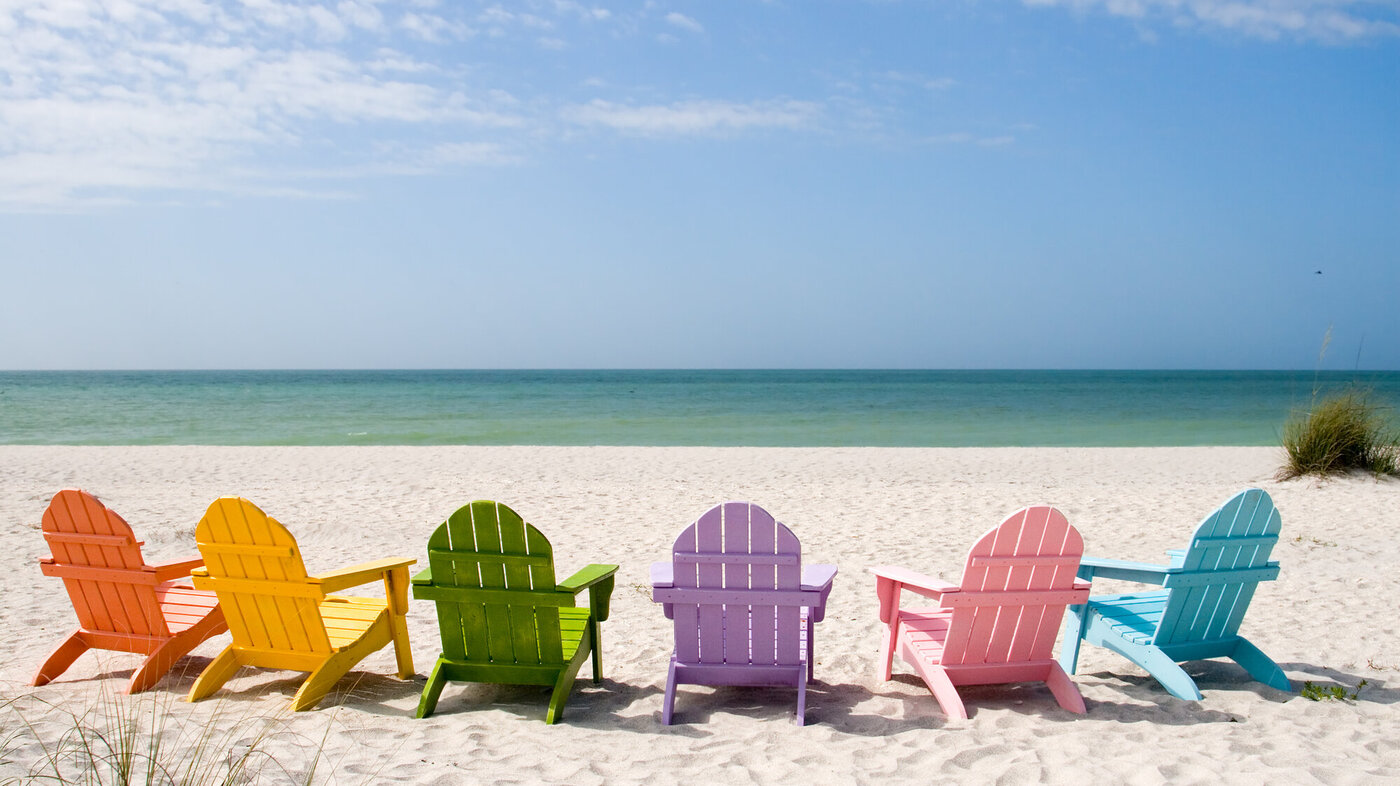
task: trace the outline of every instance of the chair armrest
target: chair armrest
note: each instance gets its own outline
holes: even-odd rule
[[[838,571],[837,566],[832,564],[814,564],[803,566],[801,581],[801,590],[820,590],[825,592],[829,591]]]
[[[869,570],[877,577],[876,589],[879,600],[879,619],[893,630],[897,621],[902,591],[906,589],[923,596],[935,599],[941,599],[943,595],[960,592],[960,587],[914,571],[894,566],[878,566]]]
[[[610,600],[615,584],[614,576],[620,566],[612,564],[591,564],[556,585],[559,591],[574,595],[585,589],[589,589],[589,604],[595,618],[598,622],[606,621],[609,615]]]
[[[416,563],[416,559],[403,557],[393,557],[359,564],[323,573],[310,577],[313,581],[321,584],[324,591],[328,593],[351,587],[358,586],[378,579],[396,569],[406,570],[408,566]]]
[[[834,578],[837,573],[837,566],[832,564],[812,564],[803,566],[800,586],[803,591],[817,592],[820,598],[811,607],[812,622],[820,622],[824,619],[825,605],[832,588]]]
[[[558,589],[575,594],[613,576],[619,570],[619,565],[603,564],[591,564],[556,585]]]
[[[1170,567],[1179,567],[1183,565],[1187,549],[1169,549],[1165,552],[1169,560]]]
[[[147,565],[145,569],[154,572],[156,580],[160,582],[190,576],[192,570],[204,566],[203,557],[194,557],[178,561],[154,565]]]
[[[672,562],[667,561],[665,562],[653,562],[650,567],[650,577],[653,588],[668,588],[674,586],[674,566]]]
[[[879,566],[869,570],[879,578],[899,583],[905,588],[924,596],[936,599],[943,594],[960,591],[961,587],[911,570],[893,566]]]
[[[658,589],[666,589],[674,587],[674,562],[667,561],[665,562],[653,562],[650,567],[650,575],[653,592]],[[663,611],[666,619],[673,619],[673,603],[663,603]]]
[[[429,567],[412,576],[411,583],[415,585],[432,585],[432,574],[431,567]]]
[[[1082,557],[1077,576],[1081,579],[1090,580],[1096,578],[1135,581],[1150,584],[1161,585],[1167,576],[1175,572],[1179,572],[1180,568],[1145,563],[1090,557]]]

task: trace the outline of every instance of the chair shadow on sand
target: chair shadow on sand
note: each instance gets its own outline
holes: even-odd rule
[[[1032,682],[960,687],[970,717],[969,721],[951,720],[943,712],[918,675],[894,674],[888,684],[897,684],[909,690],[873,691],[860,684],[816,685],[818,701],[813,704],[814,722],[823,723],[845,733],[876,737],[916,728],[957,728],[976,719],[981,712],[1006,711],[1033,717],[1044,723],[1071,723],[1110,718],[1119,722],[1149,721],[1166,725],[1189,725],[1229,722],[1235,719],[1231,714],[1196,704],[1188,714],[1170,712],[1171,705],[1188,704],[1164,693],[1150,705],[1133,702],[1106,702],[1086,695],[1087,715],[1079,715],[1062,709],[1045,683]],[[873,699],[884,699],[880,712],[862,711],[861,705]],[[903,705],[895,714],[889,714],[889,703]],[[1149,677],[1143,677],[1145,683],[1156,683]]]
[[[1305,675],[1303,680],[1291,679],[1295,690],[1301,691],[1307,680],[1322,689],[1327,690],[1339,686],[1349,694],[1357,693],[1356,703],[1394,704],[1400,701],[1400,688],[1394,687],[1384,676],[1386,672],[1394,670],[1362,669],[1360,675],[1311,664],[1291,662],[1278,664],[1288,673]]]
[[[337,682],[328,693],[323,706],[328,709],[343,706],[374,715],[398,716],[406,713],[402,707],[392,705],[415,701],[422,690],[424,679],[420,676],[405,680],[386,674],[355,670]],[[292,698],[306,681],[304,672],[244,667],[216,694],[215,700],[236,702],[272,696]],[[190,655],[179,660],[157,686],[157,690],[164,690],[183,700],[196,680],[212,661],[212,656]],[[124,678],[133,673],[134,669],[108,669],[94,675],[93,679]],[[249,677],[256,677],[250,682],[240,684]]]
[[[1284,693],[1254,681],[1235,664],[1223,661],[1195,661],[1182,665],[1207,694],[1206,701],[1191,702],[1172,697],[1149,675],[1103,671],[1079,675],[1080,688],[1088,687],[1086,717],[1062,710],[1042,682],[962,687],[972,721],[982,711],[1008,711],[1056,724],[1092,719],[1177,726],[1237,722],[1237,715],[1210,707],[1210,693],[1247,691],[1266,701],[1279,703],[1300,698],[1297,692]],[[716,733],[707,726],[714,716],[732,715],[791,725],[791,689],[780,687],[685,687],[685,704],[671,727],[660,724],[662,683],[632,684],[604,678],[601,684],[578,680],[562,723],[583,728],[704,738]],[[817,679],[809,684],[808,722],[853,736],[880,737],[916,729],[958,728],[964,721],[949,721],[917,675],[898,672],[881,691],[860,683],[831,683]],[[356,671],[336,684],[323,706],[419,723],[410,716],[426,678],[419,674],[409,681],[371,671]],[[486,710],[506,711],[526,721],[539,721],[548,709],[549,687],[458,682],[442,696],[440,713],[433,717],[443,722]],[[1396,704],[1400,691],[1379,672],[1361,675],[1308,663],[1279,663],[1291,676],[1296,690],[1307,680],[1326,690],[1338,686],[1351,693],[1364,680],[1357,703]],[[285,677],[271,675],[220,691],[220,700],[237,702],[272,695],[291,697],[305,678],[290,670]],[[177,663],[156,688],[183,696],[212,658],[190,654]],[[116,669],[106,662],[89,680],[128,679],[139,664]],[[1124,695],[1124,701],[1106,701],[1094,684]],[[250,669],[238,676],[266,675],[266,670]]]

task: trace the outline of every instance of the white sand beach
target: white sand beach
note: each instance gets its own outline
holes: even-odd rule
[[[34,732],[52,749],[65,726],[47,703],[81,713],[122,689],[140,658],[118,653],[87,653],[54,684],[29,688],[33,669],[76,622],[59,581],[41,575],[36,561],[48,552],[37,526],[50,497],[61,488],[83,487],[128,519],[154,562],[194,554],[194,527],[209,503],[223,494],[247,497],[294,532],[312,573],[393,554],[424,558],[427,535],[452,511],[474,498],[505,501],[552,540],[560,577],[592,561],[621,564],[602,643],[605,680],[595,687],[586,665],[559,725],[545,726],[546,688],[449,684],[432,718],[412,718],[423,680],[398,681],[388,648],[366,658],[318,709],[292,717],[283,711],[302,678],[298,673],[245,669],[212,699],[191,705],[182,700],[198,672],[228,641],[227,634],[207,641],[137,704],[165,712],[169,728],[231,728],[245,745],[259,716],[280,718],[264,747],[293,775],[309,766],[314,748],[325,747],[316,778],[338,783],[1066,783],[1400,783],[1400,537],[1400,482],[1357,477],[1327,482],[1273,480],[1282,453],[1275,448],[856,449],[473,447],[0,447],[0,691],[35,724],[32,733],[5,715],[0,780],[39,771],[44,754]],[[1060,709],[1043,684],[963,688],[970,720],[949,722],[923,684],[901,663],[889,683],[873,678],[880,634],[871,566],[895,563],[956,582],[973,539],[1019,507],[1044,501],[1063,510],[1094,556],[1164,563],[1164,550],[1182,546],[1197,522],[1233,493],[1253,485],[1269,491],[1282,515],[1281,576],[1261,586],[1240,631],[1285,669],[1296,690],[1287,694],[1253,682],[1229,660],[1189,663],[1205,700],[1179,701],[1121,656],[1086,645],[1076,678],[1089,710],[1079,717]],[[792,690],[682,687],[673,727],[658,721],[672,637],[669,623],[649,598],[648,565],[666,557],[675,534],[715,503],[733,499],[759,503],[797,533],[807,561],[836,563],[840,571],[816,640],[816,683],[809,692],[806,727],[794,725]],[[424,675],[441,649],[432,604],[413,600],[408,620],[417,670]],[[1296,693],[1305,680],[1352,689],[1366,680],[1356,701],[1311,701]],[[270,769],[259,782],[280,782]]]

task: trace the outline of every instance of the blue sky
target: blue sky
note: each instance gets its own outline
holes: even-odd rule
[[[1007,368],[1313,368],[1331,327],[1323,368],[1400,368],[1400,1],[1389,0],[791,0],[538,2],[93,0],[2,0],[0,29],[0,368],[758,367]]]

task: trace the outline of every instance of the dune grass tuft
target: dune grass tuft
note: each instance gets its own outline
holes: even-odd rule
[[[1379,475],[1400,476],[1400,439],[1390,430],[1381,410],[1364,390],[1350,389],[1315,400],[1311,411],[1294,415],[1284,426],[1283,445],[1286,452],[1286,462],[1276,475],[1280,481],[1307,475],[1327,477],[1360,470]]]
[[[169,695],[145,694],[130,697],[103,690],[96,702],[75,708],[46,701],[31,693],[0,703],[0,727],[9,731],[0,735],[0,784],[90,784],[94,786],[229,786],[246,783],[311,784],[335,774],[318,773],[328,738],[317,742],[298,738],[290,748],[298,753],[296,762],[281,761],[268,748],[272,739],[290,734],[281,718],[253,716],[230,718],[217,711],[210,717],[191,717],[192,713],[177,712]]]

